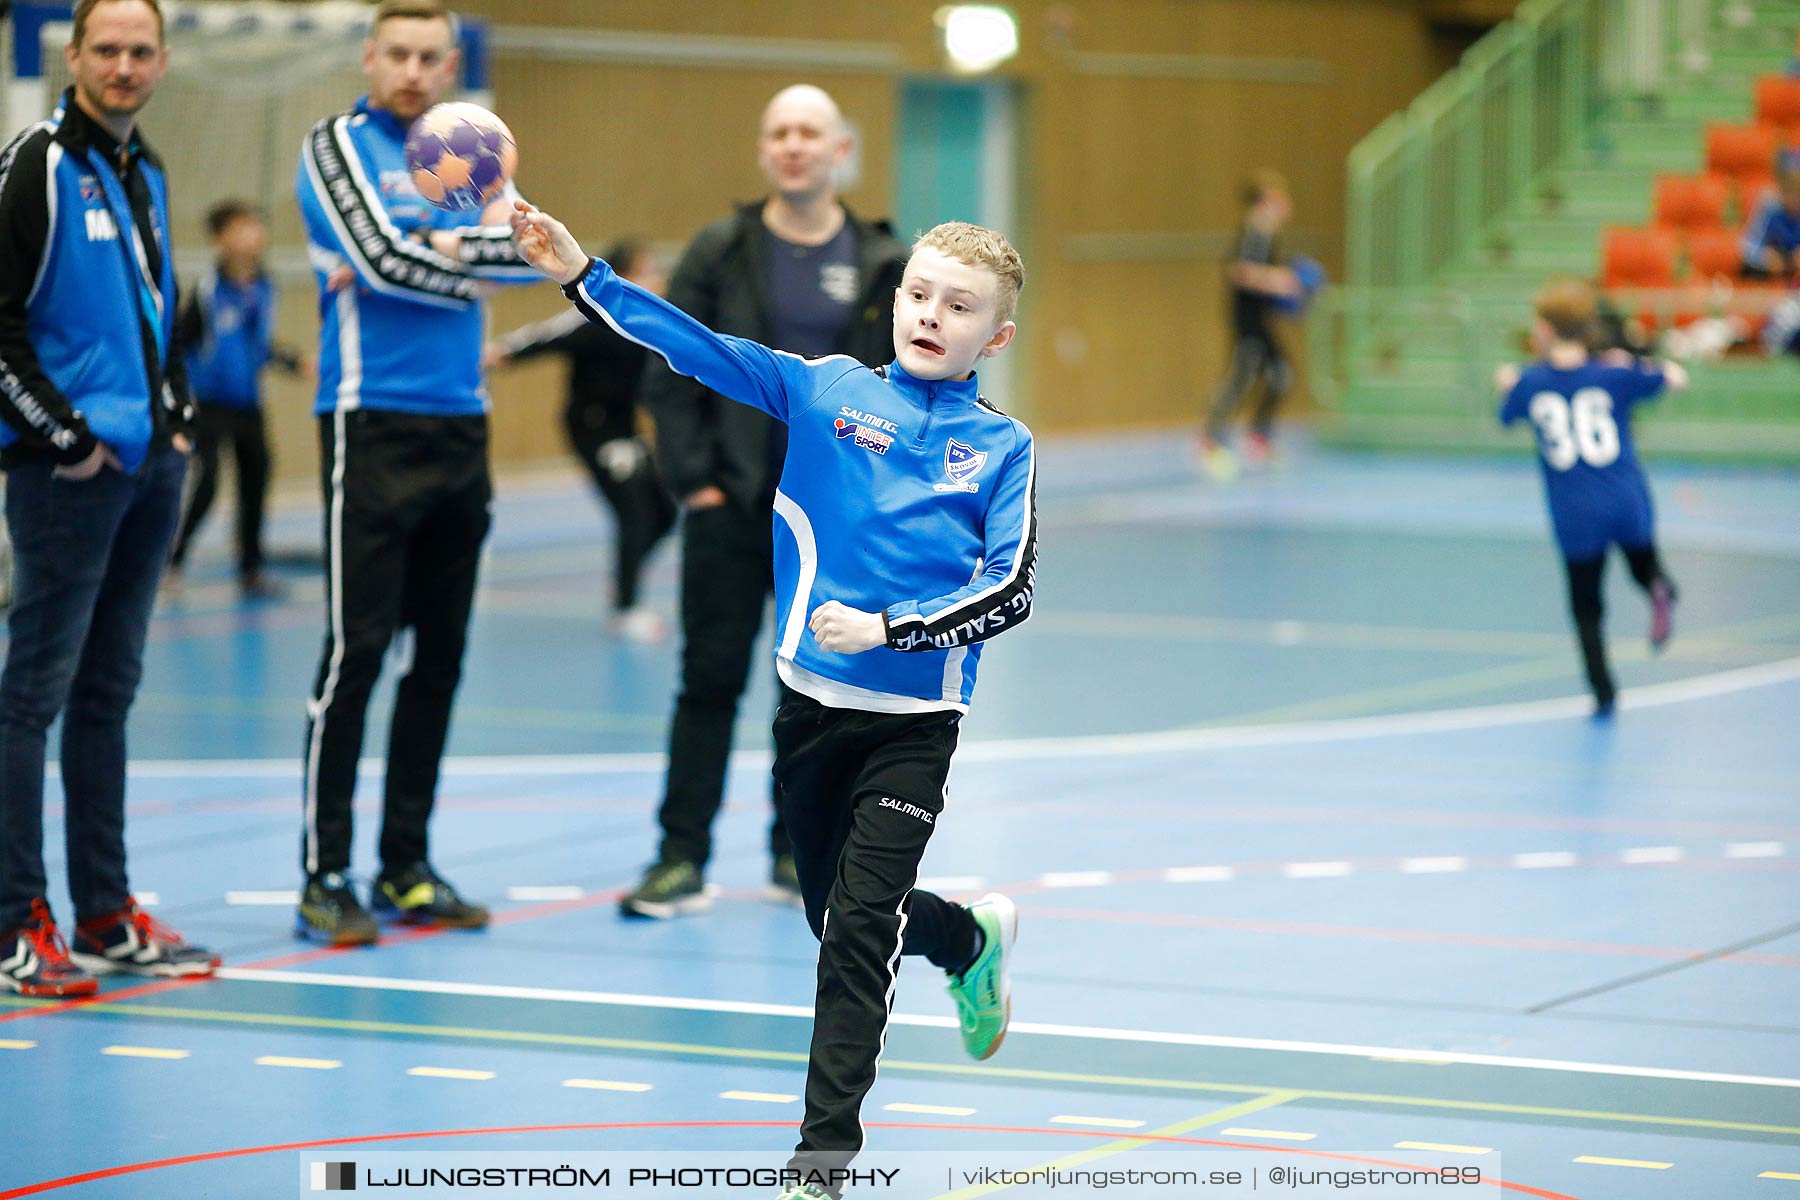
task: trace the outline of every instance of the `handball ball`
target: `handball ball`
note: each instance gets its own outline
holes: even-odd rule
[[[509,129],[494,113],[472,103],[456,102],[436,104],[413,123],[405,142],[405,158],[414,183],[423,197],[437,207],[455,211],[479,210],[499,195],[513,175],[517,164],[517,147]]]

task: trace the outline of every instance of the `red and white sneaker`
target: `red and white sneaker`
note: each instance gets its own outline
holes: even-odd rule
[[[70,956],[77,965],[96,975],[116,971],[142,975],[166,977],[208,975],[223,962],[220,956],[209,950],[188,944],[180,934],[139,907],[134,898],[128,897],[125,905],[113,914],[79,924],[75,932]]]
[[[30,915],[25,925],[0,940],[0,981],[17,993],[30,997],[76,997],[93,995],[98,989],[98,981],[71,961],[69,950],[56,929],[46,902],[39,898],[32,901]]]

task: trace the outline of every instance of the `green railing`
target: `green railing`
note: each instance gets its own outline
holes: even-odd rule
[[[1490,420],[1493,367],[1526,354],[1530,297],[1546,271],[1591,272],[1597,263],[1601,227],[1643,218],[1655,169],[1644,163],[1667,161],[1666,148],[1690,143],[1698,164],[1704,121],[1714,119],[1716,97],[1741,95],[1747,113],[1753,73],[1780,69],[1790,52],[1800,0],[1524,0],[1514,17],[1478,42],[1453,69],[1359,143],[1348,160],[1346,284],[1326,290],[1307,322],[1312,395],[1340,439],[1371,444],[1475,448],[1498,443]],[[1662,425],[1669,442],[1704,452],[1790,455],[1800,449],[1799,367],[1791,363],[1732,363],[1696,373],[1696,389]],[[1621,160],[1621,146],[1650,156]],[[1763,25],[1780,45],[1746,25]]]
[[[1579,146],[1602,107],[1600,91],[1618,46],[1608,39],[1623,35],[1629,0],[1525,0],[1514,17],[1480,40],[1458,65],[1421,94],[1409,108],[1390,117],[1353,149],[1349,159],[1347,281],[1351,286],[1406,287],[1424,283],[1466,255],[1490,224],[1538,188],[1545,175]],[[1667,11],[1666,29],[1678,30],[1692,0],[1657,0]]]

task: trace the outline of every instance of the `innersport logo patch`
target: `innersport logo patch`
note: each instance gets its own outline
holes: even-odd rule
[[[893,436],[880,430],[852,422],[841,417],[834,419],[834,434],[839,441],[850,440],[857,446],[879,455],[885,455],[894,440]]]

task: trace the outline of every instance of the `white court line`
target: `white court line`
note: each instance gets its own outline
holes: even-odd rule
[[[1470,730],[1588,716],[1593,698],[1585,694],[1545,700],[1373,716],[1231,727],[1206,727],[1135,734],[1093,735],[966,742],[958,746],[958,761],[1000,762],[1033,759],[1132,757],[1141,754],[1299,744]],[[662,773],[667,757],[659,752],[626,754],[449,757],[444,760],[444,774],[458,777]],[[1618,703],[1622,710],[1648,709],[1709,698],[1800,680],[1800,656],[1622,691]],[[297,758],[139,761],[129,765],[133,778],[298,778],[301,764]],[[772,761],[768,750],[733,752],[732,767],[766,770]],[[371,758],[360,763],[359,772],[377,776],[385,770],[382,760]]]
[[[1013,1021],[1008,1034],[1139,1043],[1275,1051],[1366,1058],[1398,1058],[1431,1064],[1488,1066],[1614,1076],[1742,1084],[1800,1089],[1800,1079],[1623,1065],[1400,1048],[1119,1029]],[[542,988],[240,968],[222,968],[213,973],[216,979],[448,995],[458,995],[805,1018],[813,1017],[812,1007],[740,1001],[639,995]],[[957,1028],[954,1017],[895,1014],[889,1019],[892,1024],[937,1028]]]
[[[1561,851],[1539,852],[1515,854],[1512,858],[1513,867],[1523,869],[1534,869],[1575,866],[1580,861],[1576,853]]]
[[[1037,879],[1037,884],[1048,889],[1092,887],[1110,885],[1115,879],[1113,872],[1103,871],[1074,871],[1047,873]]]
[[[1233,867],[1219,866],[1197,866],[1195,867],[1171,868],[1164,872],[1163,879],[1167,882],[1175,883],[1194,882],[1219,882],[1230,881],[1236,877],[1236,871]]]
[[[653,1085],[646,1083],[575,1078],[563,1080],[562,1086],[568,1088],[636,1093],[653,1090]]]
[[[1657,864],[1681,861],[1685,856],[1684,850],[1679,847],[1664,846],[1629,848],[1621,851],[1619,855],[1620,861],[1629,864]]]
[[[227,891],[225,898],[227,904],[235,906],[287,906],[298,905],[300,893],[296,890],[248,890],[246,891]]]
[[[537,902],[550,901],[577,900],[582,898],[587,894],[582,887],[573,885],[547,885],[545,886],[513,886],[506,889],[507,899],[515,901],[533,901]]]
[[[1402,873],[1437,873],[1460,872],[1468,869],[1470,864],[1469,859],[1462,856],[1441,856],[1403,859],[1398,867]]]
[[[1353,865],[1347,861],[1335,860],[1333,861],[1299,862],[1285,864],[1282,869],[1283,875],[1289,878],[1326,878],[1347,876],[1353,872]]]
[[[1316,1139],[1317,1133],[1232,1127],[1221,1130],[1221,1136],[1233,1136],[1296,1141],[1308,1141]]]
[[[1741,859],[1780,857],[1785,854],[1786,846],[1783,842],[1767,841],[1761,842],[1728,844],[1725,851],[1726,858]]]
[[[1147,1123],[1143,1120],[1139,1120],[1073,1115],[1057,1115],[1049,1118],[1050,1123],[1124,1129],[1140,1128]]]

